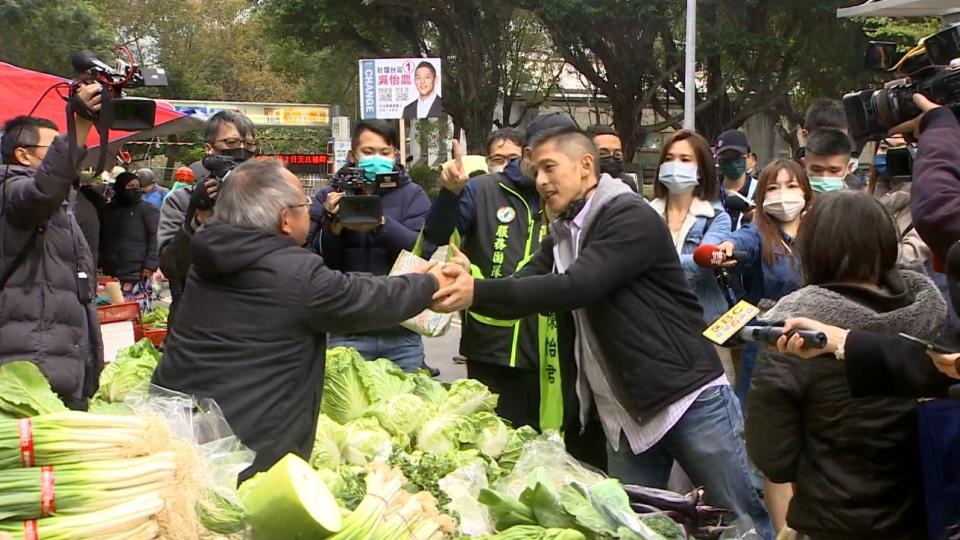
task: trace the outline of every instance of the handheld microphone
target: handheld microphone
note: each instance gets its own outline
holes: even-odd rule
[[[761,342],[767,344],[776,344],[779,338],[784,335],[784,328],[781,326],[746,326],[738,332],[738,337],[745,341]],[[793,330],[786,334],[788,338],[798,334],[804,339],[803,349],[824,348],[827,344],[827,337],[823,332],[819,332],[803,330]]]
[[[708,269],[717,269],[722,267],[722,264],[730,260],[735,260],[739,263],[743,263],[749,261],[749,254],[746,252],[740,252],[734,251],[732,257],[727,257],[724,251],[715,245],[705,244],[701,244],[693,253],[694,262],[700,267]]]
[[[747,199],[738,193],[725,198],[724,207],[735,212],[742,213],[747,211],[754,206],[753,202]]]
[[[70,59],[73,69],[78,73],[83,73],[92,69],[96,69],[104,72],[110,75],[120,75],[115,70],[103,62],[90,52],[76,52],[71,55]]]

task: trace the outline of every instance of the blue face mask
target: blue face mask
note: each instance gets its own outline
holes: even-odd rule
[[[358,167],[364,169],[367,182],[371,183],[375,182],[377,175],[393,172],[395,163],[393,159],[378,155],[362,157],[358,163]]]
[[[878,175],[882,176],[886,176],[887,170],[887,158],[886,154],[880,154],[874,157],[874,166],[876,171]]]

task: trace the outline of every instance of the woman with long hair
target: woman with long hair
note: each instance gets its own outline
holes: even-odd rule
[[[773,482],[794,484],[794,494],[789,504],[787,524],[805,538],[856,538],[917,539],[926,538],[919,462],[916,400],[897,398],[852,398],[846,378],[846,365],[827,355],[808,360],[785,354],[763,352],[753,377],[746,432],[748,453],[757,467]],[[770,324],[798,317],[815,318],[829,325],[893,335],[902,332],[928,340],[936,336],[946,319],[946,305],[936,286],[924,274],[896,268],[899,241],[896,225],[881,203],[865,193],[842,191],[819,196],[801,222],[794,249],[800,259],[806,286],[784,297],[760,318]]]
[[[706,322],[713,322],[729,308],[725,297],[712,271],[698,266],[693,260],[693,253],[702,244],[718,245],[729,237],[731,230],[731,217],[725,212],[719,199],[719,188],[716,170],[707,141],[695,131],[681,130],[674,133],[664,145],[659,158],[657,180],[654,185],[654,200],[649,204],[665,219],[669,229],[683,269],[703,309]],[[733,382],[733,372],[729,349],[719,349],[727,377]]]

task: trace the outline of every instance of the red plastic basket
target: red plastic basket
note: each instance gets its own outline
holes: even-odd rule
[[[168,333],[168,330],[164,329],[153,329],[145,328],[143,333],[143,337],[145,337],[151,341],[156,347],[160,347]]]
[[[129,302],[120,304],[103,306],[97,307],[97,312],[101,324],[111,323],[125,321],[129,320],[138,321],[140,317],[139,306],[138,302]]]

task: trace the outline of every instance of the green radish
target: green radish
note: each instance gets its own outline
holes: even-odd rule
[[[341,530],[342,522],[340,510],[333,495],[308,463],[294,454],[288,454],[268,471],[257,476],[249,488],[241,490],[242,501],[247,510],[255,540],[272,540],[276,539],[297,540],[311,540],[328,536]]]

